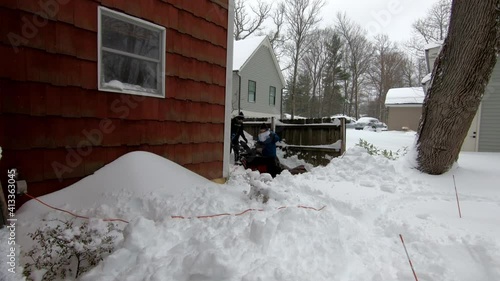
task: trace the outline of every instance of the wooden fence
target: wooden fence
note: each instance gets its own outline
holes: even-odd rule
[[[332,158],[340,156],[344,153],[346,145],[345,126],[345,118],[327,119],[309,119],[287,120],[280,120],[274,123],[268,119],[245,119],[244,126],[245,131],[250,134],[256,139],[259,132],[259,129],[262,123],[266,123],[269,127],[274,127],[274,130],[287,145],[281,148],[285,151],[285,157],[289,157],[295,155],[309,163],[316,165],[327,165]]]

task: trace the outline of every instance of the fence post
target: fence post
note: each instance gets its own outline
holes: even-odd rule
[[[341,131],[341,138],[342,142],[341,147],[341,154],[343,154],[346,150],[346,119],[344,118],[340,118],[341,122],[341,128],[340,133]]]

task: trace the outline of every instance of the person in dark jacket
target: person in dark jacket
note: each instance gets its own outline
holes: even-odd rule
[[[241,112],[239,112],[239,115],[235,117],[231,120],[231,144],[230,153],[232,148],[233,151],[234,149],[234,159],[235,163],[239,161],[239,155],[240,145],[239,140],[241,136],[245,142],[248,143],[248,141],[244,134],[243,123],[244,118],[244,114]]]
[[[268,173],[274,177],[278,174],[281,173],[282,169],[278,159],[276,155],[276,143],[280,141],[280,137],[269,128],[264,122],[260,127],[257,145],[266,163]]]

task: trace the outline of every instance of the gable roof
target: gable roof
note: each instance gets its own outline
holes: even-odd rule
[[[425,96],[424,89],[421,87],[409,87],[405,88],[393,88],[388,91],[386,96],[385,105],[389,106],[392,105],[417,104],[419,105],[423,104]]]
[[[248,38],[242,40],[234,41],[233,50],[233,71],[238,71],[245,67],[248,62],[254,55],[261,46],[266,46],[270,52],[273,59],[274,64],[279,75],[281,81],[283,85],[286,85],[281,69],[269,39],[267,35],[263,35],[265,36],[260,36]]]
[[[262,44],[264,40],[267,36],[257,36],[259,37],[254,37],[236,41],[234,41],[233,50],[234,48],[233,59],[233,71],[239,71],[249,59],[257,50]]]

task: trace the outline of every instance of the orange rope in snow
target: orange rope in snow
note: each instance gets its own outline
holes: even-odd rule
[[[209,218],[213,218],[223,216],[240,216],[246,213],[255,211],[259,212],[266,211],[263,209],[255,209],[251,208],[243,211],[239,213],[232,214],[228,213],[217,214],[211,215],[206,215],[189,217],[181,216],[171,216],[171,218],[176,219],[191,219],[196,218],[200,219]],[[297,208],[299,208],[317,211],[322,211],[327,206],[324,206],[318,209],[313,207],[298,205]],[[285,209],[290,207],[286,206],[282,206],[277,208],[276,209],[276,210],[280,210]]]
[[[90,218],[88,217],[79,215],[66,210],[55,207],[54,207],[27,193],[25,193],[26,196],[37,201],[38,202],[50,208],[69,214],[77,218],[85,219],[90,220]],[[118,221],[126,223],[128,223],[129,222],[122,219],[114,218],[107,218],[105,219],[101,219],[104,221],[111,221],[109,222]]]
[[[399,236],[403,245],[407,258],[413,274],[416,281],[418,281],[418,277],[417,276],[411,260],[408,253],[403,237],[400,233]]]
[[[224,213],[211,215],[203,215],[191,217],[187,216],[174,215],[170,216],[173,219],[191,219],[196,218],[200,219],[213,218],[224,216],[241,216],[249,212],[262,212],[266,210],[262,209],[255,209],[251,208],[238,213],[232,214],[228,213]],[[85,219],[89,220],[90,218],[85,216],[79,215],[69,211],[52,206],[46,203],[35,197],[25,193],[26,196],[37,201],[38,202],[52,209],[60,211],[71,215],[77,218]],[[307,209],[308,210],[321,211],[327,206],[324,206],[318,209],[317,208],[300,205],[297,206],[297,208]],[[116,218],[107,218],[101,220],[113,222],[114,221],[118,221],[126,223],[130,223],[127,221],[122,219]],[[275,209],[280,210],[290,207],[286,206],[282,206]]]

